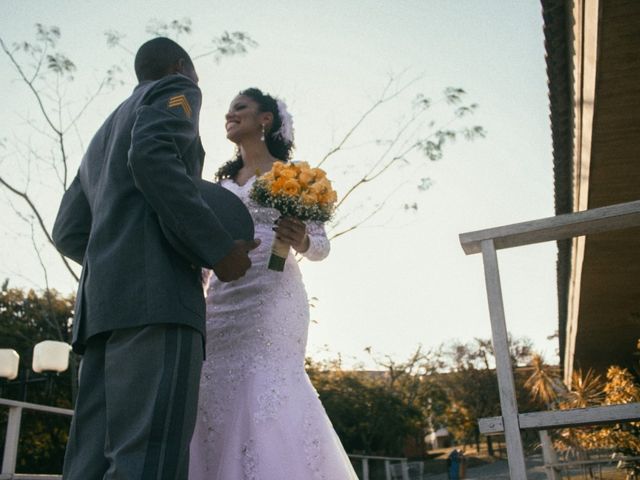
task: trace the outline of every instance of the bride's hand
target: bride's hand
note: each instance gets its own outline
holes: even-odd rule
[[[281,217],[276,221],[276,225],[273,229],[276,234],[276,238],[288,244],[298,252],[303,253],[307,251],[309,247],[309,238],[306,232],[306,226],[304,222],[290,217]]]

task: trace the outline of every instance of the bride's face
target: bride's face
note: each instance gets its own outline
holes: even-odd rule
[[[229,140],[239,145],[243,140],[250,139],[260,138],[262,134],[262,125],[268,126],[268,119],[265,113],[260,112],[258,103],[249,97],[243,95],[239,95],[231,102],[228,113],[225,116],[225,121],[226,135]]]

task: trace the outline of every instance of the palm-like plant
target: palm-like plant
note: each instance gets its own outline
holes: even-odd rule
[[[531,358],[531,365],[533,368],[533,372],[524,385],[530,392],[534,399],[539,400],[545,404],[548,408],[553,409],[557,404],[559,398],[566,394],[566,387],[562,382],[558,374],[545,364],[542,356],[538,353],[534,353]]]
[[[565,398],[560,403],[560,409],[585,408],[592,406],[601,405],[604,399],[604,384],[600,375],[595,374],[590,368],[584,375],[581,370],[573,371],[571,389],[567,391]]]

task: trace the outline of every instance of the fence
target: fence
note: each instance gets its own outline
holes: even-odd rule
[[[371,468],[370,461],[380,461],[384,462],[384,470],[385,480],[411,480],[416,477],[412,475],[410,477],[410,473],[415,467],[412,462],[408,462],[406,457],[390,457],[365,455],[349,454],[349,458],[353,460],[361,460],[361,480],[371,480]]]
[[[53,414],[69,416],[73,416],[73,410],[16,401],[0,398],[0,405],[9,407],[8,421],[7,426],[2,466],[0,474],[0,480],[61,480],[61,475],[16,474],[15,472],[19,441],[22,416],[23,410],[31,410],[45,412]]]
[[[640,420],[640,403],[558,411],[547,411],[519,414],[516,397],[511,363],[508,346],[507,333],[496,250],[502,249],[640,226],[640,200],[595,209],[479,231],[461,234],[459,240],[466,255],[482,253],[491,324],[492,337],[495,354],[502,416],[479,420],[480,431],[485,434],[504,433],[506,441],[510,475],[511,480],[527,480],[520,430],[533,429],[545,433],[547,428],[556,428]]]

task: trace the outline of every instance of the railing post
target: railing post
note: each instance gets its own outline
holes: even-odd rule
[[[2,474],[14,474],[15,470],[18,450],[18,446],[20,431],[20,427],[22,412],[22,407],[18,406],[13,406],[9,408],[8,422],[5,440],[5,444],[2,467]]]
[[[369,480],[369,469],[368,458],[364,458],[363,457],[362,462],[363,480]]]
[[[493,239],[488,239],[481,242],[487,292],[490,315],[493,344],[496,362],[496,368],[502,412],[510,475],[511,480],[527,480],[521,435],[519,426],[517,402],[508,342],[508,335],[506,327],[503,301],[496,250]]]
[[[538,433],[540,438],[543,456],[543,460],[545,465],[548,480],[561,480],[561,476],[557,468],[549,465],[557,464],[558,461],[556,453],[547,430],[540,430]]]
[[[391,469],[390,465],[390,461],[387,459],[384,460],[385,470],[385,476],[386,480],[392,480]]]
[[[409,473],[407,461],[406,459],[402,459],[401,461],[402,477],[403,480],[410,480],[409,477]]]

